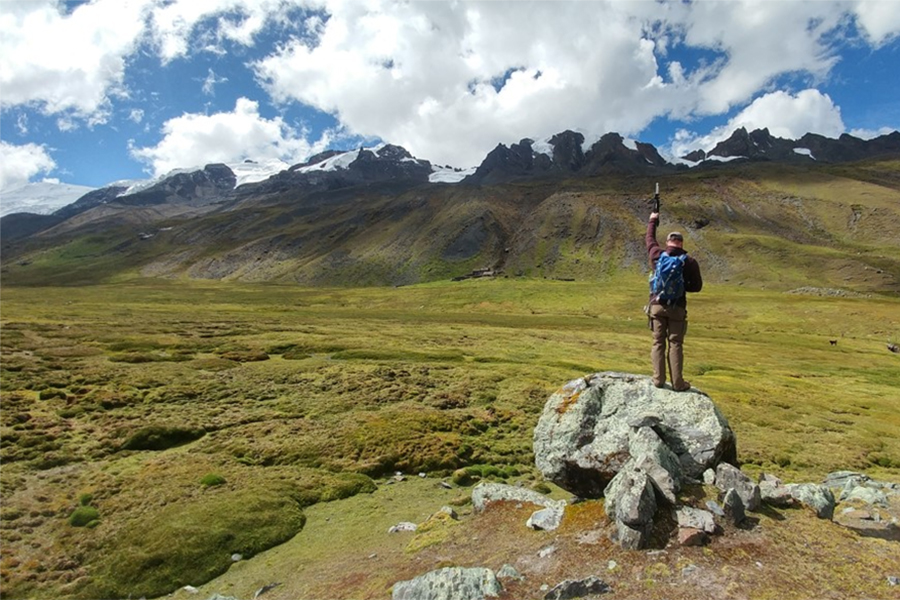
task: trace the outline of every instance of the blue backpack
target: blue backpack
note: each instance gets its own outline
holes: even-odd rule
[[[650,279],[650,290],[655,300],[661,304],[670,306],[675,304],[679,299],[685,295],[684,274],[684,265],[688,254],[672,256],[664,252],[658,258],[655,271]]]

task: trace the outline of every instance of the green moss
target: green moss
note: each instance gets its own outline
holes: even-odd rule
[[[222,476],[214,473],[210,473],[203,476],[200,480],[201,485],[208,487],[218,486],[226,483],[226,479]]]
[[[194,501],[180,502],[145,516],[120,532],[112,542],[92,557],[97,574],[86,593],[86,597],[156,597],[164,595],[186,585],[200,585],[225,572],[231,564],[231,554],[238,553],[247,558],[286,541],[298,533],[305,524],[305,517],[296,501],[284,490],[262,489],[228,492]]]
[[[75,527],[84,527],[99,519],[100,514],[96,508],[88,506],[80,506],[69,516],[69,524]]]
[[[191,442],[203,436],[205,431],[200,429],[164,426],[150,426],[141,429],[136,432],[122,445],[122,449],[129,450],[164,450]]]

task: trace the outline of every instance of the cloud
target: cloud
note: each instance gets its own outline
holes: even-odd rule
[[[846,131],[840,110],[827,94],[823,94],[815,89],[807,89],[793,95],[780,91],[769,93],[758,98],[725,124],[704,135],[698,135],[682,129],[669,148],[663,150],[672,157],[680,157],[696,149],[710,150],[719,142],[725,140],[737,129],[744,127],[748,132],[757,129],[767,128],[772,136],[788,139],[797,139],[808,133],[816,133],[827,137],[836,138]]]
[[[507,3],[399,3],[373,0],[367,3],[337,2],[327,4],[328,18],[311,17],[306,26],[317,34],[314,40],[298,38],[252,64],[260,83],[278,103],[298,102],[335,115],[349,131],[402,144],[420,157],[461,166],[477,164],[497,141],[512,142],[526,136],[539,138],[573,127],[593,139],[611,130],[635,137],[656,118],[689,119],[724,114],[749,102],[784,77],[797,78],[809,85],[825,80],[838,60],[834,45],[844,40],[847,21],[858,9],[861,22],[877,11],[867,3],[811,2],[591,2],[521,2],[512,11]],[[879,30],[870,25],[871,38],[883,39],[899,27],[891,25]]]
[[[215,86],[219,84],[228,82],[227,77],[217,77],[214,71],[210,68],[207,76],[203,81],[202,91],[204,95],[214,96],[215,92]]]
[[[154,7],[151,12],[151,34],[157,48],[159,56],[164,64],[189,54],[192,39],[201,23],[206,27],[201,33],[203,42],[199,47],[208,52],[224,55],[225,51],[221,46],[225,41],[245,46],[253,46],[256,38],[265,27],[271,23],[290,24],[291,11],[307,5],[317,7],[321,2],[309,0],[171,0]]]
[[[900,9],[895,0],[857,0],[854,7],[857,25],[876,47],[884,44],[900,35]]]
[[[31,143],[20,145],[13,145],[0,140],[0,190],[12,189],[28,183],[31,178],[42,173],[47,173],[55,169],[57,165],[44,146]]]
[[[126,66],[125,59],[135,48],[143,26],[147,0],[101,0],[77,6],[70,14],[64,15],[58,2],[51,0],[4,0],[0,21],[0,84],[3,90],[1,106],[36,105],[46,114],[67,114],[86,119],[92,124],[105,122],[109,113],[110,95],[120,93]]]
[[[281,117],[266,119],[259,114],[259,103],[245,98],[238,98],[233,112],[222,112],[210,115],[198,114],[185,114],[167,121],[163,127],[163,138],[156,146],[131,148],[131,155],[151,168],[154,176],[163,175],[177,168],[201,167],[207,164],[221,162],[234,163],[249,159],[277,158],[291,164],[301,162],[313,154],[324,150],[331,140],[332,132],[326,132],[320,140],[311,144],[304,137],[305,132],[296,130],[285,123]]]

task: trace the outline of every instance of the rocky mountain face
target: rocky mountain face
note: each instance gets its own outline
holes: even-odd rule
[[[328,151],[260,181],[240,185],[231,167],[214,164],[193,172],[178,173],[129,194],[121,184],[95,190],[49,216],[9,215],[2,219],[4,281],[15,281],[20,274],[33,283],[62,278],[72,270],[62,263],[102,255],[108,268],[139,272],[142,276],[291,281],[304,284],[397,285],[484,272],[563,278],[591,278],[644,263],[643,230],[654,182],[661,182],[667,224],[691,233],[703,229],[695,252],[707,259],[707,274],[720,277],[746,276],[741,265],[721,253],[731,233],[749,231],[793,244],[854,243],[875,249],[875,258],[863,260],[856,251],[829,260],[821,275],[858,269],[872,270],[865,289],[900,289],[900,267],[887,256],[896,254],[893,232],[900,230],[900,208],[889,199],[900,197],[900,184],[895,161],[887,160],[859,170],[860,179],[827,204],[776,190],[762,194],[754,182],[772,164],[813,168],[827,190],[835,176],[847,187],[847,168],[833,176],[828,170],[833,163],[900,155],[900,132],[865,142],[846,135],[835,141],[810,134],[796,141],[773,138],[767,130],[739,131],[701,158],[705,174],[697,178],[687,166],[667,163],[654,147],[609,133],[586,149],[584,135],[567,130],[539,143],[529,139],[493,149],[474,173],[456,184],[429,182],[435,168],[400,147],[388,145],[345,152]],[[81,236],[102,247],[89,254],[62,252],[59,265],[42,260],[46,272],[31,265],[32,258],[75,241]],[[720,158],[742,156],[723,165]]]
[[[695,162],[718,158],[725,159],[744,158],[755,161],[800,162],[807,163],[813,160],[818,162],[835,163],[862,160],[886,154],[897,153],[900,148],[900,132],[896,132],[867,141],[845,134],[836,139],[829,138],[816,134],[808,133],[798,140],[783,139],[772,136],[767,129],[759,129],[748,133],[745,128],[740,128],[733,133],[730,138],[717,144],[715,148],[707,153],[701,150],[686,155],[684,159]]]

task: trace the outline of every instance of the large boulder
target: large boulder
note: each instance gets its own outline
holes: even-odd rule
[[[649,377],[615,372],[603,372],[569,382],[549,398],[534,432],[533,444],[536,464],[545,478],[580,497],[595,498],[602,496],[609,482],[629,463],[629,467],[647,457],[670,473],[676,488],[682,477],[699,478],[707,468],[715,468],[721,461],[736,463],[736,445],[735,436],[727,421],[707,395],[694,389],[684,393],[655,387]]]

